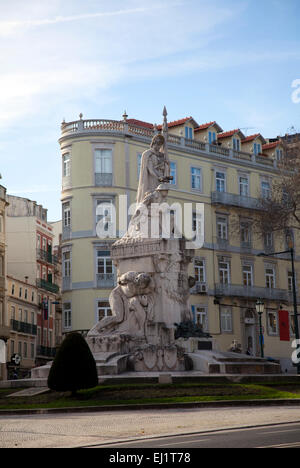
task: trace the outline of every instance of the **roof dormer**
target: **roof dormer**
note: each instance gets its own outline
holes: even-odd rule
[[[169,133],[182,137],[189,139],[194,139],[194,130],[199,126],[197,122],[191,117],[186,117],[186,118],[170,122],[168,124]],[[159,131],[162,127],[161,125],[157,127]]]
[[[263,144],[262,150],[263,154],[268,157],[272,159],[277,159],[275,160],[279,161],[283,158],[284,154],[284,146],[281,140],[275,140],[277,141],[270,142],[264,145]]]
[[[256,155],[262,154],[262,149],[263,147],[266,143],[266,141],[262,135],[260,133],[248,136],[242,140],[242,149],[243,151],[248,153],[252,153]]]
[[[194,130],[195,139],[206,143],[213,144],[217,142],[217,137],[219,133],[223,132],[223,129],[215,122],[217,121],[214,121],[201,125]]]
[[[241,141],[245,139],[245,135],[239,129],[235,129],[230,131],[219,134],[218,135],[218,142],[222,144],[222,146],[226,147],[231,148],[236,151],[241,151]]]

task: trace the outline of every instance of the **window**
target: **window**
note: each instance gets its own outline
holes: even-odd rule
[[[32,342],[31,344],[31,351],[30,355],[31,359],[34,359],[35,357],[35,346]]]
[[[199,168],[192,167],[191,170],[191,186],[193,190],[196,190],[201,191],[201,169]]]
[[[106,317],[111,316],[112,316],[112,313],[109,302],[101,300],[102,301],[97,301],[97,320],[99,321]]]
[[[28,310],[24,310],[24,322],[27,323],[28,323]]]
[[[41,247],[41,237],[38,233],[37,238],[37,249],[40,249]]]
[[[70,227],[71,223],[71,215],[70,202],[65,202],[67,203],[63,203],[62,207],[63,211],[63,227],[66,228]]]
[[[31,312],[31,324],[34,325],[35,323],[35,316],[34,312]]]
[[[259,143],[254,143],[253,147],[253,151],[255,155],[257,155],[261,154],[262,150],[261,152],[261,144]]]
[[[71,154],[67,153],[63,155],[63,177],[69,177],[70,175],[70,155]]]
[[[13,296],[15,293],[15,286],[16,285],[12,284],[11,293]]]
[[[15,355],[15,342],[16,341],[12,340],[10,342],[10,346],[11,358],[14,353]]]
[[[11,306],[11,318],[12,320],[16,320],[16,311],[14,306]]]
[[[95,172],[101,174],[111,174],[112,172],[112,150],[108,149],[97,149],[99,150],[95,150]]]
[[[225,285],[230,284],[230,266],[229,262],[219,262],[219,271],[220,283]]]
[[[32,294],[31,299],[33,303],[35,300],[35,295],[34,291],[32,291]]]
[[[112,259],[109,257],[104,257],[100,256],[103,254],[101,252],[97,252],[97,273],[98,275],[102,275],[105,277],[107,277],[107,275],[112,275],[113,273],[113,266]]]
[[[19,308],[19,321],[22,322],[23,320],[23,312],[21,308]]]
[[[268,334],[271,335],[277,335],[278,333],[278,324],[277,313],[274,311],[267,311],[267,322]]]
[[[267,267],[265,270],[266,287],[269,289],[273,289],[276,287],[276,283],[275,268],[273,267]]]
[[[227,217],[217,217],[217,236],[218,240],[228,240],[228,221]]]
[[[185,130],[185,138],[189,139],[193,139],[193,129],[191,127],[187,127],[186,125]]]
[[[243,280],[243,284],[248,287],[251,286],[253,286],[253,266],[251,265],[244,264],[242,268]]]
[[[195,259],[194,264],[195,274],[195,278],[197,283],[205,283],[206,279],[205,270],[205,261],[200,259]]]
[[[232,333],[233,329],[232,311],[230,307],[221,307],[221,313],[220,311],[221,319],[221,331],[224,333]]]
[[[195,322],[198,327],[202,328],[203,331],[206,332],[208,331],[207,309],[201,306],[195,306]]]
[[[3,233],[4,231],[4,218],[2,214],[0,214],[0,232]]]
[[[217,138],[216,136],[216,132],[212,131],[209,131],[208,136],[209,144],[214,144],[212,143],[216,142]]]
[[[241,225],[240,229],[241,237],[241,245],[245,247],[250,247],[251,245],[251,227],[250,223],[246,222],[242,222]]]
[[[29,290],[25,289],[24,296],[24,297],[27,301],[28,297],[28,291]]]
[[[262,198],[266,199],[270,198],[271,190],[270,183],[267,181],[262,181],[261,184],[261,192]]]
[[[19,298],[23,297],[22,296],[22,287],[20,287],[19,290]]]
[[[170,181],[171,186],[172,185],[176,185],[177,183],[177,166],[175,162],[170,162],[170,176],[174,177],[172,178],[174,179]]]
[[[72,323],[71,316],[71,303],[69,302],[63,304],[63,324],[65,329],[71,328]]]
[[[264,234],[264,246],[266,250],[274,249],[273,248],[273,233],[271,232]]]
[[[19,356],[23,357],[22,356],[22,342],[18,342],[18,352]]]
[[[71,252],[69,251],[63,253],[63,277],[70,277],[71,275]]]
[[[219,192],[226,192],[226,177],[224,172],[216,171],[216,191]]]
[[[26,358],[27,358],[27,344],[25,341],[23,344],[23,357]]]
[[[249,195],[249,181],[247,177],[243,176],[239,176],[239,188],[240,196],[244,196],[248,197]]]
[[[240,151],[240,140],[237,138],[233,138],[233,149],[236,151]]]

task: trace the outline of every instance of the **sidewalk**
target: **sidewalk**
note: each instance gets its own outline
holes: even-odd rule
[[[201,409],[146,410],[121,412],[83,413],[77,413],[19,416],[0,416],[0,448],[68,448],[120,441],[138,439],[146,437],[186,434],[201,431],[244,427],[300,421],[300,407],[291,406],[287,407],[268,407]]]

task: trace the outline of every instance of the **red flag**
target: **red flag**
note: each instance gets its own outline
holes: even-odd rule
[[[280,341],[290,341],[290,333],[289,316],[289,312],[285,310],[279,310],[279,325],[280,337]]]

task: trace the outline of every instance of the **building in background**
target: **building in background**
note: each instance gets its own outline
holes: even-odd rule
[[[251,220],[257,209],[257,199],[270,193],[272,181],[277,175],[277,164],[283,148],[280,141],[274,144],[259,134],[247,136],[239,129],[225,132],[216,121],[200,125],[191,117],[169,123],[168,149],[173,179],[169,193],[169,203],[205,203],[205,246],[196,253],[190,273],[197,279],[190,300],[195,321],[214,337],[220,350],[227,351],[234,340],[241,344],[242,352],[260,356],[259,321],[255,306],[258,299],[262,299],[266,305],[263,320],[265,355],[281,359],[284,369],[291,364],[291,342],[280,340],[279,309],[283,307],[290,313],[289,328],[290,338],[294,336],[291,271],[289,257],[258,257],[258,253],[285,250],[284,241],[272,232],[262,240],[252,231]],[[87,331],[101,318],[111,314],[109,296],[116,283],[115,271],[110,255],[110,249],[114,239],[97,237],[96,226],[103,216],[109,221],[114,212],[108,206],[115,206],[117,219],[122,218],[123,226],[115,235],[122,237],[128,213],[119,211],[120,195],[125,196],[129,206],[135,202],[142,153],[148,149],[154,134],[161,129],[149,123],[127,118],[125,113],[122,121],[102,120],[81,120],[62,124],[60,143],[62,163],[62,309],[63,333],[73,330]],[[296,267],[300,278],[298,255]]]
[[[58,327],[61,322],[60,315],[60,278],[61,278],[59,257],[54,254],[54,233],[53,228],[47,220],[47,210],[33,201],[24,198],[8,195],[9,207],[7,213],[7,273],[11,278],[36,287],[36,304],[38,308],[35,324],[37,328],[35,364],[41,365],[52,359],[56,352]],[[27,316],[30,324],[31,317]]]
[[[7,358],[6,344],[8,340],[10,335],[10,331],[7,313],[6,284],[6,212],[8,203],[7,202],[6,188],[0,185],[0,342],[1,350],[0,350],[3,355],[1,360],[5,361]],[[6,379],[6,365],[4,361],[2,364],[0,360],[0,380]]]
[[[29,372],[36,364],[36,359],[39,351],[37,346],[38,328],[38,317],[41,312],[38,301],[38,290],[36,284],[31,284],[26,281],[22,281],[7,275],[7,310],[10,327],[10,338],[8,342],[8,378],[14,378],[14,374],[19,378],[28,376]],[[13,358],[16,354],[21,358],[17,368],[14,364]],[[42,332],[39,329],[39,334]]]

